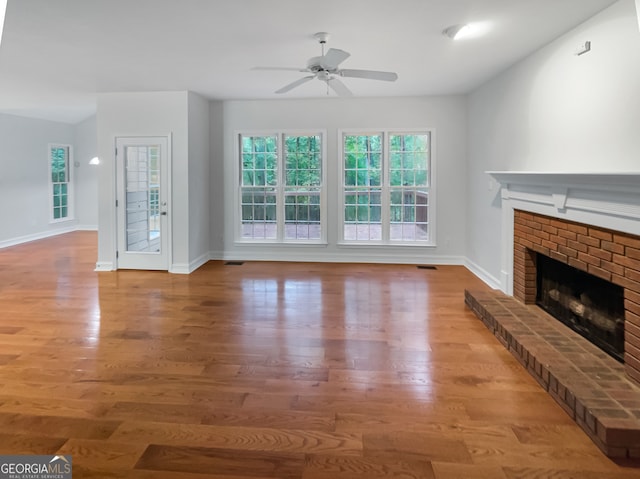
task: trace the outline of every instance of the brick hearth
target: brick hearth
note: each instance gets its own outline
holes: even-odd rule
[[[640,385],[640,237],[602,228],[514,209],[514,257],[513,290],[514,297],[526,304],[536,303],[536,274],[535,253],[540,253],[575,268],[614,283],[622,287],[624,291],[625,319],[625,369],[628,376]]]
[[[640,389],[626,375],[623,366],[584,338],[537,307],[527,305],[498,291],[465,292],[465,303],[484,323],[487,327],[540,384],[589,436],[604,453],[614,458],[640,458]]]

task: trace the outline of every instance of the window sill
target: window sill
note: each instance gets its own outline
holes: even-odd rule
[[[59,224],[63,223],[74,222],[75,220],[75,218],[62,218],[60,219],[53,219],[49,221],[49,224],[53,225],[54,224]]]
[[[385,248],[396,247],[421,248],[436,248],[437,244],[430,242],[394,242],[384,243],[380,242],[348,241],[339,241],[337,244],[338,247],[356,247],[363,248],[361,247],[378,248],[382,249]]]
[[[274,241],[266,240],[262,241],[258,240],[237,240],[233,242],[235,246],[243,247],[252,246],[262,246],[285,247],[317,247],[319,246],[324,247],[328,246],[328,242],[326,240],[308,241],[297,241],[293,240],[281,241]]]

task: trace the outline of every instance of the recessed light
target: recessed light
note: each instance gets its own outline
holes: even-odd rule
[[[486,23],[471,23],[467,24],[458,24],[447,27],[442,33],[446,36],[454,40],[458,40],[463,39],[481,36],[489,30],[489,25]]]

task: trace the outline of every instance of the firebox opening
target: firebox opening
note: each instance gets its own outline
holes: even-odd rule
[[[620,362],[624,362],[624,293],[622,287],[574,268],[541,254],[537,254],[536,260],[537,268],[536,278],[537,284],[536,303],[550,314],[580,334]]]

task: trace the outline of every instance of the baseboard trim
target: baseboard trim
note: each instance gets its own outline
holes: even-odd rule
[[[208,262],[211,258],[211,253],[208,252],[201,255],[189,263],[175,263],[170,266],[169,272],[173,274],[189,274],[193,272]]]
[[[48,231],[31,234],[2,241],[0,241],[0,249],[18,245],[51,237],[72,232],[77,230],[77,226],[72,226]]]
[[[226,253],[210,252],[210,259],[229,261],[270,261],[293,262],[366,263],[395,264],[440,265],[465,265],[465,258],[461,256],[418,255],[414,252],[401,255],[397,254],[390,255],[386,253],[373,251],[359,253],[351,252],[347,254],[327,254],[326,252],[312,253],[308,251],[302,251],[288,250],[288,251],[267,253],[254,251]]]
[[[115,270],[114,265],[112,262],[97,262],[94,271],[99,272],[113,271]]]
[[[464,266],[472,272],[476,276],[484,282],[493,289],[501,290],[501,284],[500,280],[496,278],[481,267],[469,259],[465,259]]]
[[[189,263],[175,263],[171,265],[169,272],[175,274],[190,274],[211,260],[240,261],[267,261],[300,262],[369,263],[394,264],[441,265],[462,265],[493,289],[501,290],[501,281],[467,258],[459,256],[416,255],[414,251],[401,255],[396,254],[390,255],[383,252],[371,251],[354,254],[327,254],[326,252],[316,253],[289,250],[281,253],[241,252],[230,253],[222,251],[212,251],[203,254]],[[29,235],[8,240],[0,241],[0,249],[75,231],[96,231],[97,227],[93,225],[78,225],[70,227]],[[96,262],[95,272],[115,271],[115,267],[112,262]]]

